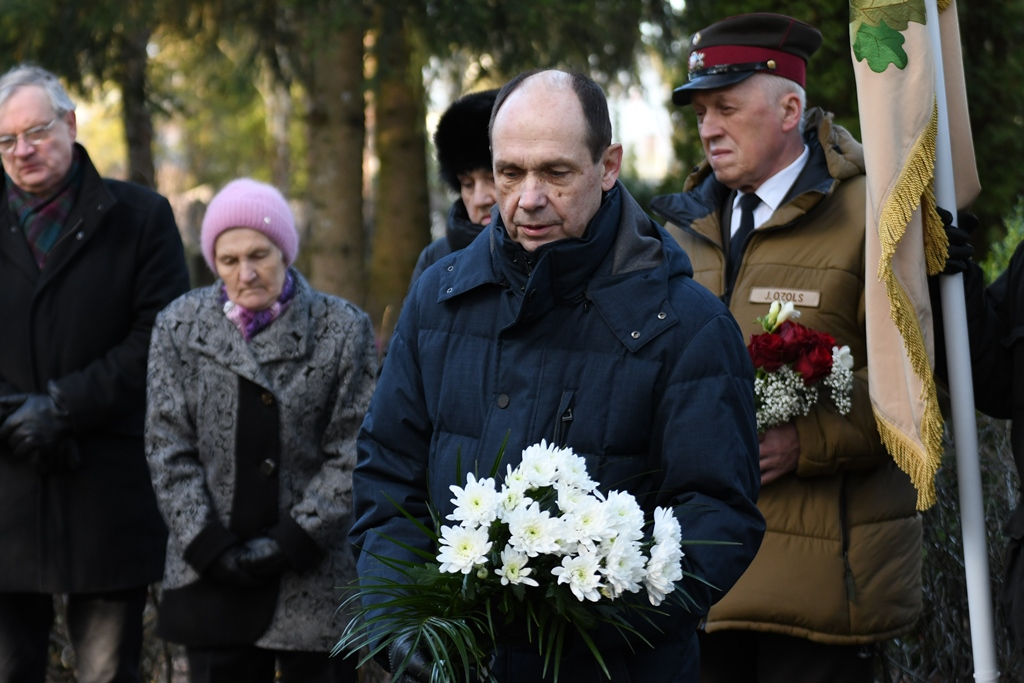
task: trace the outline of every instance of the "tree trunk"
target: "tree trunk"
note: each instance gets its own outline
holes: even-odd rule
[[[375,139],[380,164],[375,205],[376,220],[373,241],[367,310],[380,324],[380,339],[388,339],[398,315],[418,255],[430,238],[429,204],[427,186],[424,99],[421,69],[411,55],[409,28],[394,3],[382,3],[375,8],[378,32],[376,46],[377,61]]]
[[[317,289],[343,297],[360,306],[365,306],[365,230],[363,218],[362,174],[365,127],[363,85],[363,28],[354,24],[325,40],[318,42],[312,60],[312,76],[307,88],[311,101],[309,117],[309,180],[311,255],[311,283]]]
[[[149,187],[155,187],[155,167],[153,153],[154,130],[147,92],[148,81],[146,72],[148,63],[147,46],[151,30],[142,26],[118,36],[118,50],[120,63],[114,74],[122,95],[122,113],[128,153],[128,180]]]
[[[260,73],[258,88],[264,103],[267,132],[271,154],[271,183],[288,196],[291,182],[289,127],[292,119],[293,106],[291,93],[287,83],[283,82],[268,65],[265,63]]]

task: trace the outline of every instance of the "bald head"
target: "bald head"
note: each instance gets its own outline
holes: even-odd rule
[[[586,143],[593,160],[597,162],[611,143],[612,131],[606,96],[600,86],[590,78],[581,74],[554,70],[533,70],[519,74],[511,80],[499,91],[492,111],[489,130],[493,131],[495,118],[507,99],[529,83],[534,87],[551,88],[573,92],[584,118],[586,129]]]
[[[618,177],[622,152],[621,145],[610,145],[610,123],[601,143],[593,144],[592,113],[585,106],[595,90],[600,104],[598,118],[608,121],[606,102],[600,88],[588,78],[557,71],[543,71],[520,75],[499,92],[491,120],[491,146],[499,208],[505,228],[511,238],[529,251],[558,240],[582,237],[601,204],[603,193],[613,187]]]

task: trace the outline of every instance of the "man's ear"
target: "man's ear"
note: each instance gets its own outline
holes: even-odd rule
[[[77,138],[77,121],[75,111],[70,111],[65,116],[65,120],[69,130],[70,138],[73,143]]]
[[[617,143],[609,146],[605,151],[600,162],[603,170],[601,187],[603,191],[608,191],[614,186],[620,173],[623,154],[623,149],[621,144]]]
[[[788,132],[798,127],[802,118],[803,114],[800,98],[796,93],[788,93],[781,98],[779,103],[782,113],[782,123],[784,132]]]

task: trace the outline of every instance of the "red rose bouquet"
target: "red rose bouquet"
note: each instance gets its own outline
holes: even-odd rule
[[[818,386],[823,385],[831,389],[831,398],[840,414],[848,414],[851,404],[853,359],[848,346],[837,347],[833,337],[826,333],[815,331],[793,321],[800,315],[791,302],[781,305],[776,301],[771,306],[768,314],[757,319],[766,332],[752,336],[748,348],[755,370],[755,395],[757,410],[757,424],[760,432],[784,424],[797,416],[807,415],[818,399]]]

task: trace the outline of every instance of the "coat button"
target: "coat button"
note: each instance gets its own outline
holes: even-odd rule
[[[451,287],[447,288],[446,293],[452,293],[453,289],[454,288]]]
[[[639,339],[641,335],[642,334],[638,331],[633,331],[630,336],[634,339]]]
[[[509,397],[505,394],[500,394],[497,399],[497,404],[499,408],[503,409],[507,407],[510,402]]]
[[[270,406],[274,404],[274,396],[268,391],[266,391],[261,394],[261,399],[262,403],[266,406]]]
[[[270,458],[267,458],[259,465],[259,473],[265,477],[271,477],[277,470],[278,466],[276,461]]]
[[[664,320],[667,316],[667,314],[663,311],[656,316],[660,320]]]
[[[454,270],[454,266],[453,265],[449,265],[447,268],[448,273],[449,272],[451,272]]]
[[[83,231],[79,231],[76,235],[76,239],[79,240],[83,239],[84,237],[84,233]]]

